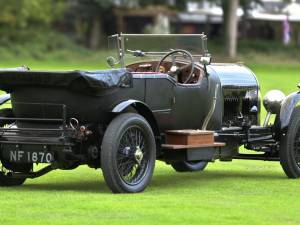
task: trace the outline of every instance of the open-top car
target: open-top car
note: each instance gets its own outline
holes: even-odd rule
[[[277,90],[270,91],[262,101],[268,114],[261,126],[260,121],[261,102],[259,84],[253,72],[243,65],[212,63],[206,45],[207,38],[204,34],[149,35],[122,34],[109,37],[109,48],[107,60],[110,69],[101,71],[70,71],[66,72],[32,71],[25,67],[0,70],[0,89],[8,93],[1,96],[0,127],[0,186],[20,185],[28,178],[36,178],[56,169],[70,170],[84,164],[94,168],[101,168],[107,185],[114,193],[139,192],[145,189],[151,180],[156,159],[164,161],[179,172],[204,170],[207,164],[216,160],[229,161],[233,159],[247,159],[279,161],[288,177],[297,179],[300,175],[300,92],[295,92],[286,97],[283,93]],[[243,145],[248,150],[258,152],[255,154],[239,153],[239,147]],[[46,166],[37,171],[32,165],[40,163]],[[275,121],[271,123],[269,117],[275,113]],[[4,106],[10,99],[11,107]]]

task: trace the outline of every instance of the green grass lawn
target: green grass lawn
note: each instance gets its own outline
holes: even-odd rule
[[[291,180],[286,178],[278,162],[242,161],[235,160],[231,162],[218,162],[210,164],[204,172],[194,173],[177,173],[170,167],[158,161],[152,182],[145,192],[139,194],[119,195],[111,194],[105,184],[100,170],[93,170],[83,166],[71,171],[54,171],[43,177],[33,180],[28,180],[22,187],[0,188],[0,224],[117,224],[204,224],[252,224],[300,224],[299,212],[300,206],[300,180]],[[289,66],[281,65],[257,65],[249,65],[256,72],[260,82],[263,94],[268,90],[275,88],[283,90],[286,94],[297,90],[296,86],[300,79],[300,66],[293,65]],[[102,67],[90,62],[69,62],[67,65],[61,62],[51,62],[41,66],[38,62],[26,63],[34,69],[71,69],[75,68],[96,69]],[[12,61],[8,66],[15,66]],[[1,66],[6,65],[2,61]]]

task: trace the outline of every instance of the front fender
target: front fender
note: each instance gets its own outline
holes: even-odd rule
[[[287,128],[289,124],[291,117],[291,116],[293,112],[296,107],[300,106],[300,92],[294,92],[286,97],[281,106],[280,114],[280,118],[281,130]]]
[[[1,105],[10,100],[11,97],[10,94],[2,94],[4,95],[0,95],[0,105]]]

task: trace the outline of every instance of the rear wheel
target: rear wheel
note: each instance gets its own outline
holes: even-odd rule
[[[290,123],[286,133],[282,135],[281,139],[280,148],[280,162],[283,169],[286,175],[290,178],[299,178],[300,176],[300,107],[294,109],[294,111],[291,117]]]
[[[115,193],[134,193],[143,191],[147,186],[152,178],[156,157],[156,146],[154,136],[151,128],[147,121],[140,115],[132,113],[126,113],[118,116],[110,123],[105,132],[102,143],[101,154],[101,166],[104,178],[111,191]]]
[[[188,172],[199,171],[203,171],[207,165],[208,163],[209,162],[201,161],[182,161],[178,162],[175,162],[170,165],[178,172]]]
[[[32,166],[31,164],[17,163],[8,162],[4,160],[1,160],[0,163],[0,186],[16,186],[21,185],[25,182],[26,178],[12,178],[12,172],[15,172],[28,173],[32,170]]]
[[[20,185],[24,183],[26,179],[24,178],[12,178],[11,176],[12,172],[29,173],[32,169],[32,164],[10,162],[1,158],[0,159],[0,186],[15,186]],[[7,108],[3,109],[0,109],[0,117],[5,117],[12,118],[14,117],[13,113],[11,109],[5,109]],[[0,127],[6,127],[11,125],[14,121],[7,121],[3,120],[1,121],[0,122]]]

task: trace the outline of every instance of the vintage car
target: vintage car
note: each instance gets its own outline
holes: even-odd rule
[[[254,73],[242,64],[231,64],[211,63],[211,57],[206,47],[207,37],[203,34],[182,35],[184,34],[164,35],[121,34],[109,37],[109,44],[107,62],[111,68],[103,71],[71,71],[67,72],[31,71],[25,67],[0,70],[0,89],[8,93],[1,96],[0,127],[0,186],[22,185],[27,178],[36,178],[56,169],[69,170],[84,164],[96,169],[101,168],[106,182],[113,193],[132,193],[144,191],[151,179],[156,159],[166,162],[179,172],[204,170],[207,164],[216,160],[229,161],[236,159],[279,161],[288,178],[298,178],[300,174],[300,92],[294,92],[286,97],[281,91],[275,90],[268,92],[262,101],[267,113],[262,126],[260,122],[261,101],[259,84]],[[275,114],[275,120],[270,120],[271,114]],[[239,152],[240,146],[244,146],[243,152]],[[32,164],[41,164],[38,168]]]

